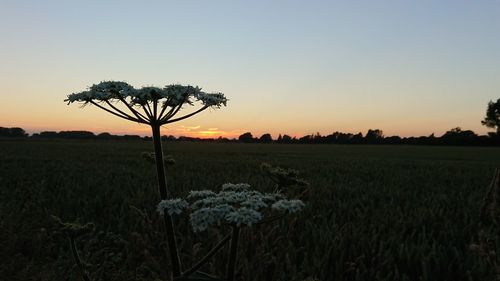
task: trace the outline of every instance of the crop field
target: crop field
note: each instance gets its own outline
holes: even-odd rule
[[[236,280],[494,280],[494,270],[483,257],[469,250],[469,245],[477,240],[479,211],[495,169],[500,166],[500,149],[475,147],[379,146],[241,144],[164,142],[164,153],[172,156],[177,164],[167,167],[168,184],[175,196],[185,196],[189,190],[220,189],[221,184],[245,182],[262,191],[271,192],[275,185],[259,171],[262,162],[300,171],[302,177],[310,183],[310,189],[304,200],[307,205],[303,211],[276,222],[244,229],[240,243]],[[0,140],[0,280],[80,280],[78,269],[74,264],[67,240],[60,233],[51,216],[55,215],[68,222],[95,223],[95,231],[77,240],[80,254],[87,264],[92,280],[169,280],[169,267],[161,221],[155,209],[159,201],[155,167],[140,156],[143,151],[153,152],[153,143],[146,141]],[[189,229],[187,217],[175,217],[183,264],[190,265],[229,230],[223,227],[195,234]],[[218,276],[224,271],[224,255],[219,254],[203,269]]]

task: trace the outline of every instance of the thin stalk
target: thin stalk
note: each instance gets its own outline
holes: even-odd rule
[[[123,115],[128,117],[129,118],[134,119],[134,117],[124,112],[118,108],[113,105],[112,103],[107,100],[105,102],[112,108],[116,111]],[[147,122],[147,120],[143,120],[141,121]]]
[[[259,225],[272,222],[276,221],[283,218],[284,216],[285,218],[285,214],[281,214],[283,215],[277,215],[264,220],[258,222],[252,225],[256,226],[254,225]]]
[[[163,102],[162,108],[160,113],[157,117],[158,120],[161,120],[163,118],[163,114],[166,110],[168,106],[167,106],[171,100],[171,98],[167,98],[167,100]]]
[[[190,117],[208,108],[210,106],[205,106],[196,111],[191,113],[178,118],[165,121],[164,124],[176,122]]]
[[[236,261],[237,257],[238,245],[240,229],[238,226],[233,226],[233,229],[231,237],[231,244],[229,258],[227,266],[226,277],[226,281],[234,281],[235,273]]]
[[[161,121],[165,121],[165,122],[176,114],[182,107],[183,103],[180,104],[171,108],[171,110],[162,117]]]
[[[80,271],[83,279],[85,281],[91,281],[90,277],[89,277],[87,272],[84,267],[82,262],[79,256],[78,251],[76,247],[75,239],[72,237],[69,238],[71,251],[76,264]]]
[[[127,102],[122,96],[118,95],[117,96],[117,97],[132,113],[133,114],[139,119],[149,120],[148,119],[147,117],[146,117],[142,114],[134,109],[133,108],[132,106],[127,103]]]
[[[89,102],[103,110],[116,116],[124,119],[140,123],[146,123],[145,121],[133,118],[130,118],[126,116],[121,115],[106,108],[93,101],[91,101]]]
[[[153,117],[156,115],[154,114],[153,113],[153,112],[149,102],[146,102],[146,105],[150,114],[152,118],[150,119],[155,120]]]
[[[154,118],[153,118],[151,113],[145,105],[141,105],[141,106],[148,117],[152,122],[155,121]]]
[[[167,183],[165,173],[161,140],[160,133],[160,125],[156,124],[151,124],[152,129],[155,154],[157,171],[159,191],[161,200],[167,199],[168,197]],[[167,241],[173,270],[173,277],[178,277],[182,275],[181,268],[181,264],[179,256],[175,237],[175,233],[172,219],[170,215],[165,211],[164,219],[166,230]]]
[[[157,114],[158,112],[157,113],[158,109],[158,100],[153,100],[153,114],[154,120],[157,120],[158,116]]]
[[[193,266],[189,269],[184,272],[182,276],[188,277],[199,269],[213,256],[221,250],[226,243],[231,238],[231,234],[228,234],[201,259]]]

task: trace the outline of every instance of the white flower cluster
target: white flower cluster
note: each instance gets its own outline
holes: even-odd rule
[[[95,84],[90,87],[88,91],[82,91],[84,92],[70,94],[65,101],[69,103],[76,102],[83,102],[87,103],[93,100],[104,101],[121,97],[125,98],[132,95],[135,90],[132,86],[124,82],[114,81],[105,81],[98,84]]]
[[[170,216],[171,216],[175,214],[179,214],[183,212],[183,210],[187,209],[189,206],[188,202],[183,199],[178,198],[176,199],[171,199],[163,200],[159,203],[157,207],[157,211],[162,215],[165,214],[165,209]]]
[[[190,207],[193,211],[190,216],[190,220],[194,231],[198,232],[204,230],[213,225],[219,225],[223,222],[228,222],[240,226],[244,225],[250,226],[262,220],[264,216],[263,211],[272,204],[278,202],[282,202],[278,207],[288,202],[281,193],[262,193],[258,191],[250,189],[251,185],[244,183],[235,184],[231,183],[227,183],[222,186],[222,190],[217,193],[208,190],[196,191],[191,191],[187,199],[194,199]],[[291,212],[298,210],[296,201],[300,202],[304,205],[301,200],[292,200],[296,203],[292,203],[290,209],[280,208],[273,208],[276,210],[285,210]]]
[[[91,101],[106,101],[116,99],[123,99],[130,98],[131,104],[137,104],[142,105],[149,101],[154,101],[163,100],[163,105],[173,107],[184,103],[191,104],[195,101],[201,102],[204,106],[215,107],[225,106],[227,102],[226,97],[221,93],[205,93],[198,87],[178,85],[178,84],[165,86],[164,88],[152,87],[145,87],[137,89],[124,82],[114,81],[105,81],[91,86],[88,91],[70,94],[65,101],[69,103],[78,102],[82,102],[87,103]]]
[[[289,200],[283,199],[276,202],[272,205],[272,208],[277,210],[286,211],[290,213],[294,213],[300,211],[306,205],[300,200]]]
[[[190,205],[186,200],[178,199],[162,200],[158,206],[158,210],[162,215],[166,210],[169,215],[179,214],[186,209],[191,209],[190,221],[194,231],[197,232],[203,231],[214,225],[219,225],[224,222],[230,223],[239,226],[245,225],[250,226],[262,220],[264,216],[263,211],[267,209],[271,209],[293,213],[300,211],[306,205],[300,200],[286,200],[282,194],[278,193],[264,193],[254,190],[250,190],[251,185],[244,183],[233,184],[231,183],[223,184],[221,192],[216,192],[209,190],[190,191],[187,199],[191,201]]]
[[[187,198],[190,199],[197,199],[202,198],[211,197],[216,195],[216,193],[210,190],[197,190],[195,191],[190,191],[190,192]]]
[[[235,224],[238,226],[245,225],[251,226],[253,224],[261,220],[263,216],[261,213],[253,209],[245,207],[242,207],[237,210],[226,215],[226,220]]]
[[[194,232],[200,232],[205,230],[209,227],[215,225],[220,225],[227,215],[235,211],[234,207],[227,204],[223,204],[212,207],[204,207],[197,210],[193,212],[190,216],[190,221]]]
[[[231,183],[227,183],[222,185],[222,190],[225,191],[247,191],[250,187],[250,185],[246,183],[241,183],[235,184]]]

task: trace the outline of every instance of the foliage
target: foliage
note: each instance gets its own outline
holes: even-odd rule
[[[243,134],[238,137],[238,140],[242,142],[249,143],[254,142],[254,140],[253,135],[249,132],[247,132]]]
[[[490,101],[488,105],[485,118],[480,122],[487,127],[492,128],[496,128],[497,134],[499,134],[500,136],[500,99],[496,99],[498,100],[496,102]]]
[[[17,127],[10,128],[0,127],[0,137],[6,137],[23,138],[28,136],[24,129]]]

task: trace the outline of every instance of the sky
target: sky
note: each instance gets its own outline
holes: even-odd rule
[[[31,133],[48,130],[84,130],[122,134],[150,135],[149,127],[116,118],[92,106],[81,108],[77,104],[67,105],[63,101],[68,94],[83,91],[93,84],[106,80],[124,81],[134,86],[163,86],[176,83],[198,85],[208,92],[223,92],[229,99],[227,107],[206,111],[194,117],[163,127],[162,134],[185,135],[202,137],[215,136],[235,137],[250,130],[255,136],[270,132],[275,138],[279,133],[300,136],[314,133],[329,134],[335,131],[364,133],[370,128],[383,130],[385,135],[415,136],[439,134],[458,126],[484,135],[489,130],[481,125],[488,101],[500,98],[500,1],[423,0],[419,1],[283,1],[273,0],[257,1],[190,1],[52,1],[0,0],[0,126],[7,127],[19,126]]]

